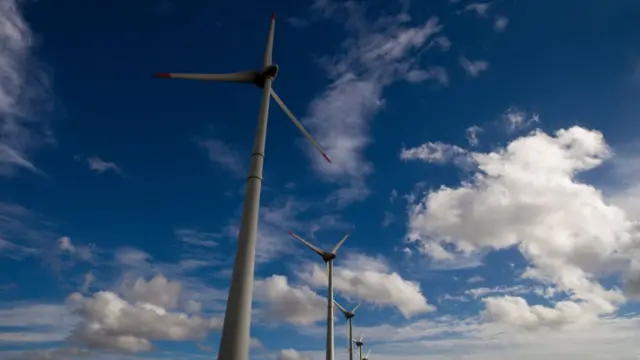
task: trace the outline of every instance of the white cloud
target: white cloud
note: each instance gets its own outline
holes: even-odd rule
[[[438,36],[428,45],[431,46],[437,46],[442,50],[440,51],[445,52],[449,50],[451,46],[452,45],[450,40],[445,36]]]
[[[117,249],[114,255],[115,259],[119,264],[132,267],[138,267],[146,265],[151,258],[149,254],[141,250],[129,247]]]
[[[464,9],[466,11],[475,11],[479,16],[486,17],[491,4],[492,3],[489,2],[485,3],[472,3],[467,5]]]
[[[65,236],[66,237],[62,237],[58,240],[60,249],[63,251],[67,251],[73,254],[76,250],[75,246],[71,242],[70,238]]]
[[[403,148],[400,154],[400,158],[405,161],[412,160],[420,160],[428,163],[441,164],[452,162],[463,164],[470,161],[468,152],[466,150],[454,145],[447,144],[440,142],[428,142],[418,147],[410,148]]]
[[[478,60],[472,61],[464,57],[459,57],[459,63],[469,76],[473,77],[477,77],[483,72],[489,69],[489,62],[482,60]]]
[[[466,290],[465,294],[469,295],[477,299],[492,294],[523,294],[532,292],[535,289],[521,285],[515,285],[513,286],[497,286],[493,288],[484,287],[478,288],[474,288]],[[478,281],[485,281],[482,278]],[[470,283],[472,281],[466,281]]]
[[[470,146],[477,146],[479,143],[478,137],[478,133],[482,132],[483,130],[481,127],[477,126],[472,126],[466,129],[466,134],[467,142],[468,140]]]
[[[328,165],[321,157],[309,150],[315,170],[319,172],[325,180],[339,184],[341,188],[329,198],[343,205],[365,198],[370,192],[365,180],[373,171],[373,166],[364,156],[364,150],[371,142],[369,131],[369,123],[384,103],[382,94],[385,87],[395,81],[405,77],[415,59],[410,59],[413,52],[423,46],[428,39],[442,29],[435,17],[416,27],[406,27],[401,17],[384,17],[372,24],[366,21],[364,8],[354,3],[343,3],[324,1],[315,3],[314,9],[321,11],[326,16],[332,16],[341,11],[346,11],[348,20],[344,23],[352,36],[344,42],[345,52],[334,57],[325,59],[324,63],[333,82],[329,86],[320,96],[313,100],[303,121],[318,140],[325,148],[333,163]]]
[[[215,139],[197,139],[195,141],[198,145],[207,150],[208,155],[210,160],[221,167],[231,172],[234,176],[241,177],[246,176],[245,165],[248,161],[243,161],[239,153],[231,148],[228,144],[221,140]]]
[[[221,234],[210,233],[202,232],[196,230],[190,229],[179,229],[175,231],[175,235],[179,238],[180,241],[186,244],[194,245],[209,248],[217,247],[218,243],[214,239],[220,238]]]
[[[411,70],[406,73],[405,77],[407,81],[414,83],[422,82],[426,80],[433,79],[437,80],[441,85],[449,85],[449,80],[448,75],[446,71],[443,67],[434,66],[426,70],[417,69]]]
[[[476,283],[485,281],[485,278],[481,276],[476,276],[478,275],[474,276],[473,276],[467,279],[467,283]]]
[[[499,32],[503,32],[507,27],[509,23],[509,19],[508,18],[504,16],[499,15],[495,17],[493,27],[494,31]]]
[[[98,173],[104,173],[108,171],[112,171],[118,174],[123,175],[121,168],[113,162],[106,161],[98,157],[90,157],[86,159],[86,160],[91,170]]]
[[[172,309],[177,306],[179,297],[181,291],[181,287],[180,283],[173,281],[169,281],[163,274],[158,274],[148,281],[143,278],[138,278],[131,284],[123,283],[121,291],[125,298],[133,302],[142,302],[154,305],[166,309]]]
[[[10,176],[15,174],[16,170],[21,168],[34,172],[40,172],[29,158],[30,154],[41,146],[54,141],[49,124],[42,112],[51,106],[49,80],[32,54],[34,46],[36,42],[33,34],[21,12],[23,1],[15,0],[8,0],[0,3],[0,42],[2,49],[0,56],[0,176]]]
[[[617,288],[606,289],[595,280],[600,276],[628,271],[629,250],[637,245],[634,229],[622,210],[605,202],[601,193],[593,187],[575,180],[576,174],[599,166],[611,153],[601,133],[577,127],[557,131],[552,137],[538,130],[513,141],[504,149],[497,149],[488,154],[478,153],[471,154],[479,168],[469,180],[454,188],[443,187],[429,193],[419,202],[410,207],[408,239],[422,243],[425,252],[436,258],[459,255],[483,254],[489,251],[515,247],[530,263],[522,277],[553,286],[568,297],[566,301],[556,303],[555,308],[530,306],[523,299],[508,297],[487,300],[487,310],[493,320],[530,319],[520,325],[530,327],[545,326],[549,323],[568,325],[573,321],[614,313],[626,299]],[[512,311],[523,311],[515,316]]]
[[[91,348],[115,350],[133,353],[147,351],[153,349],[152,340],[182,341],[187,340],[197,340],[205,338],[211,330],[220,328],[220,320],[213,318],[209,319],[182,313],[172,313],[159,306],[140,301],[132,304],[124,300],[114,293],[107,291],[102,291],[86,298],[76,292],[68,298],[69,306],[75,309],[74,313],[82,319],[73,330],[70,339],[77,344]]]
[[[534,113],[535,114],[528,114],[527,112],[520,110],[515,107],[509,107],[502,115],[502,119],[509,133],[513,133],[524,129],[534,124],[539,122],[539,115]]]
[[[383,221],[382,219],[381,227],[385,228],[395,221],[395,216],[392,212],[386,211],[384,213]]]
[[[313,290],[306,286],[295,287],[290,285],[287,278],[281,275],[273,275],[265,279],[259,279],[254,284],[254,298],[264,303],[264,307],[258,310],[260,318],[267,319],[272,319],[285,321],[299,325],[309,325],[326,318],[327,300],[314,292]]]
[[[337,265],[334,268],[333,282],[334,288],[347,298],[356,298],[362,301],[382,306],[394,306],[407,318],[418,314],[436,310],[433,306],[428,303],[420,288],[419,283],[406,280],[399,274],[390,270],[386,263],[379,258],[374,258],[363,255],[348,254],[344,262],[347,266]],[[321,288],[327,286],[326,270],[317,264],[313,264],[310,268],[306,263],[303,269],[298,270],[298,276],[304,281],[312,286]]]
[[[84,276],[83,284],[81,289],[83,293],[84,293],[88,292],[92,284],[95,280],[95,277],[91,271],[88,271]]]
[[[393,204],[395,200],[398,196],[398,193],[396,189],[392,189],[389,199],[392,204]]]
[[[306,356],[305,356],[296,350],[294,349],[284,349],[280,350],[277,356],[277,360],[310,360],[310,358]]]

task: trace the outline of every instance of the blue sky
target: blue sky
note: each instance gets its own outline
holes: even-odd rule
[[[252,331],[252,358],[294,360],[323,358],[326,281],[321,260],[287,236],[289,229],[328,249],[351,230],[336,262],[336,296],[347,308],[363,301],[353,324],[376,359],[484,359],[508,356],[524,359],[635,359],[640,355],[633,341],[640,325],[636,300],[640,294],[640,206],[640,166],[637,123],[640,91],[639,4],[631,0],[607,1],[366,1],[260,2],[147,0],[134,2],[33,1],[1,0],[0,13],[0,359],[132,358],[209,358],[216,355],[261,92],[245,85],[154,79],[157,72],[230,72],[260,67],[271,12],[278,13],[273,59],[281,67],[273,88],[334,160],[327,165],[275,104],[271,104],[261,206]],[[336,358],[347,358],[343,318],[336,318]]]

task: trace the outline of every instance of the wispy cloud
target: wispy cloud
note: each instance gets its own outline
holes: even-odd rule
[[[480,16],[485,18],[491,5],[490,1],[486,3],[472,3],[467,5],[464,9],[466,11],[471,11],[475,12]]]
[[[244,164],[238,152],[232,149],[228,144],[221,140],[215,139],[198,139],[194,141],[200,146],[206,150],[210,160],[221,167],[231,172],[234,176],[241,177],[246,175]]]
[[[489,69],[489,62],[482,60],[478,60],[472,61],[464,57],[459,57],[459,63],[469,76],[473,77],[477,77],[483,72]]]
[[[466,134],[467,142],[468,140],[470,146],[477,146],[479,143],[478,134],[484,130],[480,127],[478,126],[472,126],[466,129]]]
[[[286,22],[290,24],[293,27],[298,28],[305,27],[309,26],[309,22],[307,19],[300,17],[290,17],[286,19]]]
[[[493,27],[494,31],[499,32],[503,32],[507,27],[509,23],[509,18],[506,17],[501,15],[499,15],[495,17]]]
[[[0,3],[0,41],[2,48],[0,55],[0,176],[13,176],[19,168],[26,169],[33,172],[41,173],[30,159],[30,154],[43,145],[53,143],[54,139],[48,122],[43,112],[51,108],[49,79],[32,53],[35,42],[33,33],[21,13],[22,0],[7,0]]]
[[[509,133],[513,133],[518,131],[523,130],[532,125],[539,122],[539,115],[535,113],[531,114],[528,113],[515,107],[509,107],[502,115],[502,120],[504,125]]]
[[[323,64],[333,82],[310,105],[307,116],[303,120],[326,150],[334,164],[327,164],[314,153],[310,153],[315,170],[321,174],[325,180],[339,184],[340,188],[329,198],[341,205],[345,205],[369,196],[370,191],[365,180],[373,171],[373,165],[364,157],[364,150],[371,142],[369,131],[369,124],[378,111],[383,107],[384,101],[382,96],[384,88],[395,81],[405,78],[418,58],[417,51],[434,35],[442,29],[437,18],[433,17],[424,23],[414,27],[407,27],[402,17],[397,16],[383,17],[373,22],[367,21],[363,7],[353,2],[316,1],[314,8],[326,17],[335,17],[339,14],[346,14],[347,21],[343,23],[350,35],[344,43],[345,52],[336,56],[325,58]]]

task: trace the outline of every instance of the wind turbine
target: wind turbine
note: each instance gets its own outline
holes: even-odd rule
[[[363,336],[360,336],[362,337],[358,340],[353,340],[353,341],[356,345],[358,349],[359,355],[359,360],[363,360],[362,353],[362,348],[364,344],[363,340]]]
[[[350,233],[348,232],[337,244],[330,253],[315,246],[309,242],[290,231],[289,234],[316,253],[321,256],[326,264],[327,274],[328,279],[327,326],[326,353],[326,360],[334,360],[334,310],[333,283],[332,279],[333,273],[333,261],[336,257],[336,252],[348,237]]]
[[[345,317],[347,321],[348,328],[349,348],[349,360],[353,360],[353,341],[352,324],[352,320],[355,315],[355,311],[358,309],[361,304],[359,304],[350,311],[347,310],[336,301],[334,300],[335,305],[339,308]]]
[[[371,350],[369,350],[367,354],[363,357],[362,356],[362,360],[369,360],[369,356],[371,352]]]
[[[262,89],[261,102],[246,188],[242,217],[238,238],[238,243],[231,280],[218,355],[219,360],[248,360],[250,340],[251,310],[255,261],[255,249],[257,237],[259,208],[262,180],[264,156],[270,99],[272,97],[284,111],[293,123],[330,164],[331,161],[319,145],[290,111],[272,88],[272,83],[275,79],[278,72],[278,66],[272,63],[272,52],[274,39],[275,13],[271,17],[270,26],[261,70],[247,70],[234,73],[213,74],[162,73],[153,75],[159,78],[181,79],[252,84]]]

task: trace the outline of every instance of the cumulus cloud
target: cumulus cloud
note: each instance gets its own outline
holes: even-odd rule
[[[331,58],[324,58],[323,63],[332,82],[311,104],[306,115],[302,120],[326,150],[334,163],[328,164],[309,149],[314,169],[327,181],[338,184],[341,188],[329,197],[341,206],[365,198],[370,192],[365,180],[373,171],[373,165],[364,157],[364,150],[371,142],[369,130],[371,120],[384,105],[383,90],[392,83],[406,77],[416,59],[412,57],[430,38],[442,30],[436,17],[414,27],[407,26],[403,16],[383,17],[372,23],[366,20],[364,7],[352,2],[321,1],[313,7],[327,17],[346,13],[347,20],[344,24],[351,36],[344,42],[345,51]],[[418,72],[409,77],[415,80],[433,77],[442,82],[442,72],[433,71],[429,73]]]
[[[287,277],[280,275],[274,275],[265,279],[259,279],[254,284],[254,297],[264,304],[264,307],[259,310],[259,316],[264,319],[271,320],[280,320],[299,325],[309,325],[326,318],[327,300],[317,294],[307,286],[302,286],[296,287],[289,284]]]
[[[473,276],[467,279],[467,283],[476,283],[485,281],[484,277],[480,276]]]
[[[421,249],[431,257],[445,258],[457,255],[483,254],[490,251],[515,247],[530,264],[521,277],[555,286],[556,290],[568,297],[566,301],[556,303],[555,308],[530,306],[524,299],[509,297],[486,299],[488,318],[515,323],[521,320],[524,327],[562,325],[612,313],[625,301],[625,297],[618,288],[605,289],[596,279],[601,276],[629,271],[629,250],[638,245],[635,229],[622,210],[607,203],[600,192],[592,186],[575,180],[578,174],[598,166],[612,154],[601,133],[577,127],[559,130],[551,136],[541,131],[535,131],[510,143],[503,149],[497,149],[490,153],[472,153],[478,168],[469,179],[456,188],[444,187],[427,193],[425,197],[410,207],[408,238],[425,246]],[[516,317],[514,311],[520,312]]]
[[[202,340],[210,331],[221,327],[221,319],[209,318],[178,312],[170,312],[164,306],[175,307],[180,286],[159,275],[147,283],[144,279],[139,279],[124,293],[135,302],[128,302],[117,294],[109,291],[100,291],[87,298],[79,293],[74,293],[69,296],[67,302],[73,313],[81,319],[72,331],[69,339],[80,346],[91,348],[115,350],[132,353],[150,351],[153,347],[153,340],[181,341],[190,340]]]
[[[143,302],[167,309],[172,309],[177,306],[179,297],[181,291],[181,287],[180,283],[173,281],[169,281],[163,274],[158,274],[148,281],[143,278],[138,278],[131,284],[123,284],[122,288],[122,292],[125,298],[133,302]]]
[[[387,264],[379,258],[373,258],[368,256],[349,254],[344,262],[346,266],[338,265],[334,266],[333,280],[334,288],[347,298],[356,298],[362,301],[382,306],[394,306],[407,318],[421,313],[432,312],[436,308],[428,303],[420,288],[419,283],[406,280],[399,274],[390,270]],[[314,287],[327,287],[326,269],[314,263],[308,271],[302,270],[297,273],[302,280]]]

